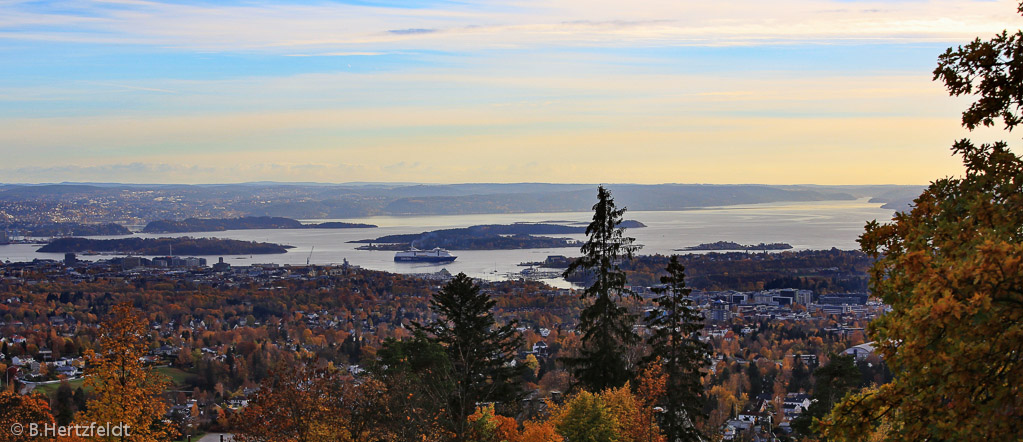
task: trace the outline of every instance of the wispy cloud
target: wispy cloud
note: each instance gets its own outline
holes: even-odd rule
[[[1014,2],[801,0],[704,2],[653,0],[629,6],[618,0],[540,0],[418,3],[415,9],[383,1],[321,2],[173,2],[133,0],[35,2],[0,0],[0,136],[5,180],[45,181],[117,179],[126,181],[185,182],[272,180],[450,182],[454,181],[673,182],[920,182],[958,170],[944,147],[962,134],[957,123],[962,104],[929,79],[935,56],[945,46],[1022,25]]]
[[[384,52],[326,52],[322,53],[294,54],[285,54],[286,56],[297,57],[344,57],[367,56],[375,56],[384,55]]]
[[[419,9],[347,4],[265,2],[222,4],[188,4],[145,1],[59,3],[59,7],[27,1],[9,2],[0,6],[0,37],[7,39],[153,45],[202,50],[274,50],[303,48],[337,52],[374,52],[384,50],[467,50],[500,47],[577,46],[710,45],[749,45],[841,41],[953,41],[1012,25],[1013,1],[969,2],[947,0],[912,2],[807,0],[706,2],[652,1],[626,8],[619,1],[581,0],[536,0],[517,2],[439,3]]]
[[[131,85],[100,82],[91,81],[90,84],[102,86],[106,86],[124,90],[165,93],[170,94],[176,94],[179,92],[170,90],[158,88]]]
[[[0,145],[24,145],[24,152],[11,152],[5,159],[8,165],[34,168],[36,177],[101,175],[102,169],[46,169],[53,161],[173,164],[217,168],[217,172],[189,169],[153,172],[147,180],[200,182],[272,179],[330,181],[341,172],[326,165],[348,164],[343,176],[356,180],[446,182],[491,180],[664,182],[669,181],[734,182],[924,182],[937,169],[955,162],[942,152],[949,141],[959,137],[955,111],[939,87],[928,82],[927,75],[860,78],[841,76],[822,78],[751,78],[646,74],[563,77],[529,76],[513,71],[503,75],[469,75],[446,72],[367,75],[305,75],[285,80],[273,78],[205,84],[182,98],[201,109],[250,91],[260,91],[250,102],[279,102],[284,108],[302,103],[319,93],[325,103],[350,99],[361,90],[380,104],[407,93],[409,82],[422,90],[413,100],[390,105],[355,105],[350,108],[203,112],[193,115],[124,115],[0,120]],[[480,103],[445,95],[456,86],[483,91],[503,91]],[[911,166],[892,168],[876,163],[879,156]],[[299,159],[315,159],[322,167],[294,166]],[[111,171],[111,176],[138,177],[130,171]],[[918,106],[931,108],[928,114],[918,113]],[[25,170],[7,176],[28,176]],[[919,156],[924,147],[932,154]]]
[[[0,168],[5,183],[30,183],[75,181],[88,182],[171,183],[201,184],[206,183],[226,183],[260,181],[342,182],[362,179],[387,174],[392,180],[408,174],[412,170],[422,171],[427,170],[417,163],[408,164],[403,162],[376,167],[334,162],[305,163],[276,161],[266,162],[223,163],[215,165],[174,162],[141,162],[88,165],[76,165]]]
[[[429,34],[437,32],[439,31],[435,29],[413,28],[409,28],[407,29],[398,29],[388,30],[387,32],[392,34],[401,35]]]

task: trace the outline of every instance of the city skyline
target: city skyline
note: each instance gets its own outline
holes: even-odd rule
[[[920,184],[963,170],[948,146],[968,134],[958,123],[965,99],[951,99],[930,74],[944,48],[1020,26],[1016,2],[934,1],[738,1],[725,5],[651,1],[629,8],[615,2],[313,2],[162,2],[121,0],[93,2],[0,2],[0,53],[6,64],[0,75],[0,145],[4,148],[3,182],[58,182],[211,183],[264,181],[301,182],[490,182],[619,183]],[[995,139],[994,130],[969,135],[977,140]]]

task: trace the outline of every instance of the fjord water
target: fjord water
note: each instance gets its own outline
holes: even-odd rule
[[[242,230],[180,234],[137,234],[141,237],[193,236],[270,242],[295,246],[286,253],[277,255],[225,256],[225,261],[233,265],[260,263],[303,265],[307,259],[314,265],[339,264],[346,258],[351,264],[370,269],[399,273],[432,273],[444,268],[452,273],[463,272],[471,276],[488,279],[503,279],[522,270],[518,263],[543,260],[549,255],[579,256],[579,248],[559,248],[485,251],[451,251],[459,257],[455,262],[442,264],[412,263],[394,263],[392,251],[368,251],[354,250],[359,245],[348,241],[374,238],[386,235],[411,233],[484,224],[503,224],[546,221],[578,223],[584,226],[592,216],[591,212],[424,216],[388,216],[335,220],[308,220],[308,222],[343,221],[376,224],[379,228],[283,230]],[[782,242],[791,244],[795,250],[814,249],[859,249],[856,240],[869,220],[888,221],[895,212],[863,199],[851,201],[833,201],[755,204],[676,211],[628,211],[624,217],[645,223],[647,227],[627,230],[627,235],[636,238],[636,244],[642,245],[641,254],[671,254],[676,249],[716,241],[732,241],[742,244]],[[17,244],[0,246],[0,260],[27,261],[35,258],[62,259],[63,254],[35,253],[36,245]],[[564,236],[584,241],[585,235],[577,234]],[[83,256],[84,259],[104,259],[110,256]],[[205,256],[211,265],[218,256]],[[552,281],[555,285],[564,286],[564,281]]]

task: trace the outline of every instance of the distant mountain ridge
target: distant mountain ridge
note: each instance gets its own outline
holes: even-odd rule
[[[40,223],[57,219],[81,219],[90,223],[113,222],[124,224],[145,224],[156,220],[194,218],[284,217],[294,219],[346,219],[372,216],[445,215],[589,211],[595,199],[596,185],[582,184],[515,183],[422,184],[412,185],[378,183],[366,184],[247,183],[241,184],[177,185],[65,184],[0,185],[0,211],[19,221]],[[903,201],[909,195],[919,194],[921,186],[876,185],[872,186],[665,184],[650,185],[630,184],[608,184],[617,203],[631,210],[652,211],[675,210],[757,203],[798,202],[876,198],[883,202]],[[82,213],[56,213],[70,207]]]

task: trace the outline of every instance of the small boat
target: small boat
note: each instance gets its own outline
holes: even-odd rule
[[[413,247],[408,250],[397,252],[394,257],[394,262],[453,262],[457,257],[451,254],[446,250],[437,248],[427,251],[417,249]]]

